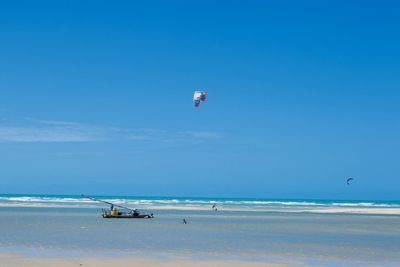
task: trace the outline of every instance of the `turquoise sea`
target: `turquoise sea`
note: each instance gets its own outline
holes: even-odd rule
[[[279,211],[289,211],[293,210],[327,208],[333,209],[338,208],[363,208],[367,209],[382,208],[400,208],[400,201],[342,200],[294,199],[273,199],[251,198],[227,198],[173,197],[153,197],[131,196],[94,196],[97,198],[118,204],[133,207],[156,209],[193,209],[191,210],[202,209],[209,210],[214,203],[221,209],[227,210],[256,211],[274,210]],[[95,202],[79,195],[18,195],[0,194],[0,206],[9,205],[21,206],[44,207],[79,207],[84,208],[104,206],[104,204]]]
[[[158,197],[130,197],[96,196],[102,199],[135,208],[152,211],[154,219],[113,220],[100,218],[101,208],[108,208],[106,204],[97,203],[79,196],[27,195],[0,195],[0,252],[20,251],[35,256],[70,256],[87,254],[92,255],[130,255],[164,257],[180,256],[203,259],[214,258],[261,261],[305,263],[317,266],[400,266],[400,214],[396,212],[400,207],[400,201],[373,201],[253,199]],[[215,204],[219,211],[210,209]],[[182,224],[183,219],[187,220],[188,224]]]

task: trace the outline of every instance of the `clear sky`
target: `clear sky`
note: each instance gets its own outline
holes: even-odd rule
[[[0,193],[102,194],[235,197],[377,199],[400,199],[400,4],[396,1],[96,1],[16,1],[1,1],[0,8]],[[209,100],[197,111],[192,106],[193,90],[207,90]],[[351,187],[344,184],[347,177],[356,178]]]

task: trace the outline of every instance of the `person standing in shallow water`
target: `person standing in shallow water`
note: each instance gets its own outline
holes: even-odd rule
[[[183,224],[187,224],[187,223],[186,219],[183,219]]]

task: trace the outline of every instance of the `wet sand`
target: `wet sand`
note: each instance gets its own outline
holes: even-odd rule
[[[215,261],[217,260],[195,260],[178,258],[174,259],[168,259],[164,260],[148,258],[135,258],[131,257],[117,258],[108,257],[84,258],[45,258],[27,257],[16,254],[0,254],[0,267],[55,267],[53,266],[62,267],[113,267],[117,266],[136,267],[152,266],[159,267],[175,267],[179,266],[192,267],[303,267],[307,265],[283,263],[276,263],[254,262],[223,260]]]
[[[315,208],[298,208],[294,209],[270,208],[261,208],[253,209],[248,207],[244,208],[220,207],[220,211],[243,212],[243,211],[250,212],[258,212],[281,213],[294,213],[329,214],[344,214],[367,215],[400,215],[400,208],[387,208],[383,207],[375,208],[343,207]],[[97,208],[99,207],[94,205],[92,206],[88,205],[84,207],[80,207],[75,205],[46,204],[30,203],[10,204],[0,203],[0,207],[7,208],[44,208]],[[139,209],[151,212],[158,211],[210,211],[209,207],[178,206],[167,205],[161,206],[156,206],[140,206]]]
[[[291,266],[359,266],[373,266],[386,267],[399,266],[400,258],[400,233],[399,228],[400,216],[384,215],[329,214],[329,208],[322,213],[290,212],[263,213],[255,212],[235,212],[159,211],[153,220],[106,220],[101,218],[97,209],[68,208],[2,208],[0,210],[0,267],[33,266],[100,266],[190,266],[224,266],[264,266],[268,267]],[[337,212],[357,208],[341,208],[331,207]],[[182,218],[189,220],[187,225],[182,224]]]

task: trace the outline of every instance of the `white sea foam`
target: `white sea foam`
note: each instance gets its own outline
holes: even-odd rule
[[[385,203],[379,202],[353,202],[307,201],[308,200],[300,201],[266,200],[251,200],[247,199],[243,200],[237,199],[208,199],[152,198],[107,198],[101,198],[106,201],[121,205],[135,207],[153,208],[158,207],[176,209],[195,209],[202,208],[205,210],[210,209],[210,205],[216,204],[220,209],[233,210],[260,210],[260,211],[273,209],[273,210],[308,209],[324,209],[347,208],[400,208],[400,202]],[[3,196],[0,196],[0,205],[4,205],[39,206],[45,206],[71,207],[97,207],[105,204],[95,202],[91,200],[80,197],[66,196],[67,197],[55,196]]]
[[[370,203],[364,202],[360,202],[362,203],[332,203],[332,206],[349,207],[390,207],[400,207],[400,205],[388,204]]]

